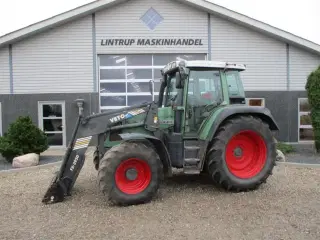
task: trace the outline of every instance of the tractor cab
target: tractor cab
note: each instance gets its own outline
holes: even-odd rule
[[[205,119],[212,113],[214,109],[218,109],[220,105],[239,104],[245,104],[245,96],[240,74],[241,71],[245,70],[245,66],[237,64],[230,64],[222,62],[206,61],[175,61],[167,64],[161,71],[163,77],[159,95],[159,100],[158,105],[160,113],[162,108],[171,108],[174,112],[174,132],[183,132],[190,135],[195,135],[200,128]]]

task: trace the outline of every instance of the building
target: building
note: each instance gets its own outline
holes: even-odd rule
[[[31,115],[37,125],[49,135],[51,147],[65,147],[70,139],[78,112],[75,100],[82,97],[85,101],[85,114],[122,107],[157,98],[157,93],[150,95],[147,81],[153,78],[155,82],[155,88],[159,89],[160,70],[167,62],[179,58],[217,60],[247,64],[247,69],[242,75],[248,104],[265,105],[271,110],[281,129],[277,137],[281,141],[294,143],[312,141],[312,130],[307,115],[309,110],[304,86],[308,74],[320,64],[320,46],[302,38],[203,0],[99,0],[53,17],[0,37],[0,133],[5,132],[9,124],[20,115]]]

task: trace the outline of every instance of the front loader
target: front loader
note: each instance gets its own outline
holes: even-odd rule
[[[43,203],[54,203],[63,201],[66,196],[70,196],[74,185],[85,160],[85,153],[91,141],[96,137],[97,145],[94,154],[94,164],[98,174],[98,184],[101,192],[106,196],[107,200],[119,205],[129,205],[150,202],[158,189],[163,178],[171,177],[173,168],[183,169],[184,174],[206,174],[211,177],[213,184],[226,190],[238,192],[256,189],[265,182],[272,172],[276,159],[276,148],[273,133],[279,129],[269,110],[265,107],[251,106],[246,105],[245,98],[240,72],[245,70],[245,65],[208,61],[175,61],[169,63],[161,70],[162,76],[158,101],[106,112],[84,117],[81,111],[77,121],[72,138],[65,155],[59,172],[55,176],[43,199]]]

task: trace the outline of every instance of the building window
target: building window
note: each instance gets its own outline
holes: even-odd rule
[[[308,99],[306,98],[299,98],[298,100],[299,106],[299,110],[298,108],[299,114],[299,120],[298,118],[299,127],[298,134],[299,138],[299,142],[314,141],[314,134],[312,126],[310,113],[311,109],[310,104],[309,106]]]
[[[39,102],[38,104],[39,128],[44,131],[48,138],[48,142],[50,147],[66,147],[66,142],[65,119],[65,103],[62,101],[58,101],[50,102],[46,101],[44,102]]]
[[[206,54],[158,54],[152,55],[142,54],[140,55],[135,54],[131,55],[99,55],[99,73],[100,111],[103,112],[109,109],[116,109],[143,103],[144,102],[157,101],[159,95],[161,74],[160,71],[168,62],[182,59],[189,60],[206,60]],[[149,89],[149,81],[154,79],[154,96],[151,95]]]
[[[2,105],[1,104],[3,103],[0,102],[0,136],[3,136],[2,127]]]
[[[265,107],[265,99],[263,98],[246,98],[246,104],[250,106],[260,106]]]

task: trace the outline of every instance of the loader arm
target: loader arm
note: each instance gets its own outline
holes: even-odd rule
[[[55,175],[49,187],[42,200],[42,202],[46,204],[51,203],[62,202],[66,196],[70,195],[71,191],[82,168],[85,160],[85,154],[88,147],[94,136],[98,136],[98,145],[99,151],[104,152],[104,138],[105,134],[113,130],[126,129],[134,127],[139,127],[143,126],[150,131],[156,131],[158,128],[158,121],[154,121],[155,117],[157,117],[158,109],[157,105],[153,102],[151,102],[126,108],[88,116],[89,117],[84,117],[81,113],[78,118],[73,132],[72,137],[65,154],[59,171]],[[143,113],[147,113],[146,118],[140,122],[128,124],[124,123],[126,120]]]

